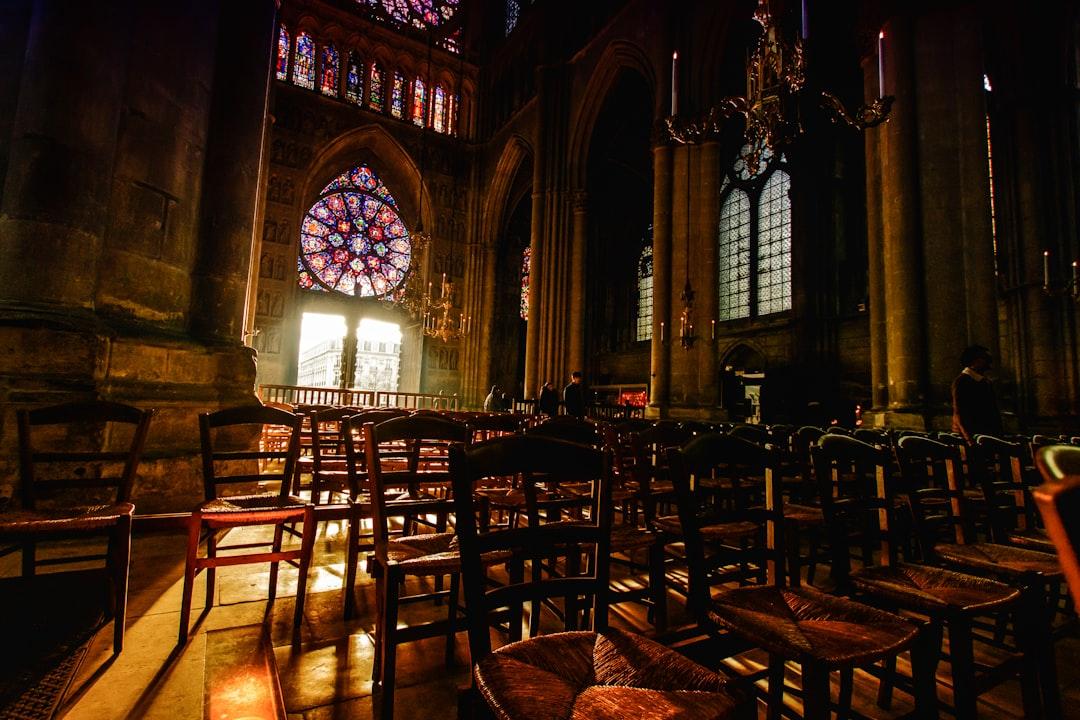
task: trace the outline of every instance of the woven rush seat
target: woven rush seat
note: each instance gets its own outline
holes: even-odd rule
[[[505,645],[481,660],[474,671],[476,686],[499,720],[569,720],[632,718],[636,720],[667,718],[716,719],[747,716],[745,695],[728,680],[649,639],[616,630],[600,632],[566,632]]]
[[[784,520],[803,525],[818,525],[824,523],[824,514],[821,508],[808,505],[804,505],[792,503],[784,503]]]
[[[460,569],[460,557],[455,533],[426,533],[417,535],[391,538],[388,543],[386,553],[386,560],[397,565],[407,574],[411,572],[427,575],[457,573]],[[508,551],[486,553],[481,559],[485,566],[507,561],[512,556]]]
[[[645,529],[632,525],[623,524],[614,526],[611,533],[611,551],[616,552],[624,552],[651,547],[657,540],[656,534]]]
[[[130,503],[123,503],[56,509],[12,510],[0,514],[0,535],[31,533],[39,534],[81,532],[113,526],[123,516],[132,516],[135,507]]]
[[[714,597],[709,615],[710,619],[767,650],[785,658],[813,662],[832,668],[869,663],[901,651],[917,637],[917,626],[889,613],[841,598],[826,595],[806,587],[753,586],[728,590]]]
[[[1056,553],[1054,545],[1052,541],[1044,529],[1038,528],[1032,529],[1012,531],[1007,535],[1007,539],[1010,544],[1024,548],[1046,553]]]
[[[1020,598],[1020,590],[996,581],[939,568],[900,563],[895,565],[864,568],[852,574],[851,579],[854,585],[861,590],[890,599],[905,606],[914,606],[928,613],[955,612],[978,614],[1006,606]]]
[[[1061,580],[1063,576],[1058,560],[1055,556],[1033,550],[992,543],[974,543],[965,545],[947,544],[935,546],[935,553],[947,562],[1007,576],[1017,576],[1029,574],[1039,574],[1050,580]]]
[[[703,539],[709,541],[718,541],[753,537],[760,533],[762,524],[751,521],[736,521],[717,523],[709,523],[705,520],[699,530]],[[683,533],[681,521],[678,516],[664,516],[654,519],[654,526],[662,532],[681,537]]]

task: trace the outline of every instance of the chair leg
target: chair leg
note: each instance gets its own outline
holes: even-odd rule
[[[346,576],[344,588],[344,599],[343,616],[346,621],[354,616],[356,608],[355,593],[355,588],[361,531],[360,525],[362,521],[360,512],[355,507],[350,510],[349,525],[347,536],[347,543]]]
[[[837,703],[838,707],[837,712],[837,716],[839,720],[843,720],[850,717],[853,692],[853,684],[854,668],[847,667],[840,670],[840,683]]]
[[[189,520],[189,533],[186,557],[183,592],[180,612],[178,645],[184,645],[188,638],[188,627],[192,600],[193,586],[196,572],[197,556],[201,527],[201,514],[196,511]]]
[[[784,701],[785,660],[776,654],[770,654],[768,662],[767,707],[767,720],[780,720]]]
[[[912,676],[915,707],[915,717],[935,720],[939,715],[939,704],[937,698],[936,671],[939,660],[942,638],[940,623],[930,622],[921,626],[920,632],[911,648]]]
[[[973,720],[976,716],[977,698],[974,685],[975,671],[972,634],[970,621],[965,618],[953,618],[948,624],[949,642],[953,691],[953,703],[957,720]]]
[[[372,558],[369,561],[369,573],[375,578],[375,590],[376,612],[374,631],[374,648],[371,680],[376,683],[380,682],[382,666],[382,638],[381,623],[385,613],[384,606],[386,577],[381,565],[376,559]]]
[[[377,640],[381,646],[381,666],[380,679],[382,703],[381,716],[384,720],[392,720],[396,662],[396,632],[399,584],[401,579],[387,569],[384,585],[385,595],[382,615],[379,621],[379,636]]]
[[[206,576],[206,590],[205,607],[208,609],[214,606],[216,582],[216,566],[210,565],[205,568]],[[206,542],[207,552],[207,559],[211,559],[216,558],[217,530],[212,529],[208,529]],[[196,546],[196,557],[197,555],[197,544]]]
[[[1041,714],[1041,702],[1039,688],[1039,678],[1036,659],[1040,649],[1035,637],[1036,632],[1027,603],[1022,601],[1014,614],[1013,622],[1016,642],[1021,655],[1019,674],[1022,702],[1025,718],[1036,718]]]
[[[802,678],[804,709],[803,716],[804,720],[829,720],[830,714],[830,699],[829,672],[827,668],[813,663],[802,663]]]
[[[126,611],[129,577],[132,517],[124,514],[120,519],[110,538],[109,559],[112,573],[113,589],[114,655],[119,655],[123,648],[126,620]]]
[[[269,589],[268,598],[270,603],[273,603],[276,598],[277,583],[279,566],[279,562],[274,560],[271,564],[269,579]],[[272,548],[273,552],[280,552],[283,542],[284,524],[277,524],[274,528],[274,536]]]
[[[455,658],[455,651],[458,613],[460,590],[460,573],[455,573],[450,576],[450,584],[448,600],[448,617],[449,627],[446,639],[446,655],[445,660],[447,668],[453,667]]]
[[[1048,720],[1055,720],[1062,717],[1062,708],[1057,675],[1056,656],[1052,633],[1052,613],[1049,609],[1044,586],[1035,584],[1030,590],[1032,596],[1033,620],[1036,624],[1034,636],[1034,640],[1039,646],[1037,657],[1039,680],[1042,702],[1042,717]],[[1056,598],[1056,591],[1050,595]]]
[[[896,667],[896,655],[885,658],[882,662],[882,677],[879,683],[878,692],[876,703],[881,708],[887,710],[891,707],[895,683]]]
[[[317,528],[314,518],[314,507],[309,503],[305,509],[302,534],[296,593],[296,600],[293,627],[298,631],[302,623],[306,595],[307,581],[313,550]]]
[[[648,549],[649,557],[649,581],[652,604],[654,628],[659,635],[667,631],[667,603],[666,580],[664,568],[664,548],[662,540],[658,537]]]

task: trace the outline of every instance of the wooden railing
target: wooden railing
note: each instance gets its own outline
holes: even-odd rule
[[[617,420],[644,417],[644,407],[612,404],[591,404],[586,407],[586,414],[591,418],[607,420]],[[530,415],[536,413],[535,400],[514,400],[512,413]],[[565,414],[563,403],[559,402],[559,414]]]
[[[353,406],[378,407],[399,407],[407,409],[436,409],[459,410],[459,399],[457,395],[448,396],[428,393],[411,393],[391,391],[379,391],[351,388],[347,389],[286,385],[264,384],[259,386],[258,393],[262,402],[274,402],[295,406],[306,405]]]

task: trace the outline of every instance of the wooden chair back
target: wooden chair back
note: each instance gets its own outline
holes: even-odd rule
[[[354,409],[347,407],[337,407],[317,411],[312,413],[309,420],[312,455],[312,502],[318,504],[324,491],[328,492],[328,497],[337,492],[348,492],[351,497],[356,497],[358,490],[352,486],[351,477],[347,465],[347,446],[352,440],[345,431],[345,420],[357,413]]]
[[[88,491],[101,494],[101,500],[112,503],[129,502],[136,472],[154,409],[145,410],[114,402],[94,400],[68,403],[31,410],[21,410],[17,413],[20,459],[20,497],[23,508],[34,509],[39,500],[55,499],[62,502],[61,496],[71,496],[75,503],[86,503]]]
[[[468,444],[471,433],[465,424],[437,416],[426,415],[396,417],[378,424],[366,423],[362,426],[367,475],[371,497],[374,542],[377,548],[386,544],[389,538],[389,517],[422,514],[427,509],[436,512],[444,511],[447,502],[443,499],[422,494],[423,485],[449,480],[446,471],[429,472],[423,469],[421,459],[425,450],[433,447],[444,448]],[[402,458],[402,447],[407,448]]]
[[[907,496],[923,562],[932,561],[934,546],[939,542],[964,544],[972,531],[965,524],[967,517],[961,480],[962,464],[959,446],[916,435],[908,435],[898,439],[896,452],[903,489]]]
[[[450,464],[462,567],[462,582],[469,615],[469,638],[473,664],[490,653],[490,615],[498,609],[520,607],[525,602],[559,598],[588,598],[592,606],[592,624],[595,631],[607,628],[611,522],[610,459],[606,453],[587,446],[541,436],[505,436],[467,448],[456,446],[451,448]],[[541,523],[531,515],[528,526],[479,532],[473,488],[487,479],[515,475],[526,492],[539,481],[552,479],[568,483],[591,483],[589,520],[570,523]],[[586,547],[589,559],[582,575],[562,577],[537,573],[519,573],[506,584],[493,587],[488,583],[483,555],[494,552],[510,552],[510,564],[534,563],[534,567],[554,556],[563,556]],[[563,623],[568,631],[578,629],[576,614],[567,612]]]
[[[596,423],[571,416],[556,416],[537,425],[527,428],[524,432],[526,436],[551,438],[586,445],[598,449],[602,446],[603,441],[599,427]]]
[[[1024,480],[1024,468],[1027,451],[1024,443],[1010,441],[987,435],[977,435],[970,464],[972,475],[981,487],[986,504],[992,540],[997,543],[1008,543],[1008,533],[1013,530],[1026,530],[1034,526],[1034,509],[1028,502],[1028,485]]]
[[[881,543],[882,563],[888,564],[894,560],[888,539],[889,517],[887,479],[890,457],[887,451],[851,437],[834,433],[826,433],[812,450],[813,465],[826,526],[829,533],[832,553],[832,576],[840,587],[845,587],[850,571],[851,543],[856,540],[862,545],[863,563],[870,563],[873,544],[876,540]]]
[[[222,497],[221,488],[225,486],[245,486],[278,483],[277,496],[283,500],[289,496],[295,466],[300,451],[301,417],[280,409],[258,405],[233,407],[201,414],[199,419],[205,501]],[[288,440],[284,448],[262,448],[259,443],[267,425],[288,430]]]
[[[1043,519],[1046,530],[1057,551],[1058,557],[1076,606],[1080,608],[1080,448],[1059,445],[1041,448],[1035,457],[1036,466],[1046,482],[1033,491],[1033,497]]]

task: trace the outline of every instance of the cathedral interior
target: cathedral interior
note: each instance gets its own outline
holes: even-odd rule
[[[1047,478],[1080,478],[1080,460],[1053,461],[1040,448],[1080,444],[1080,3],[953,0],[190,0],[183,2],[5,0],[0,7],[0,549],[3,620],[9,639],[0,673],[1,718],[740,717],[777,717],[874,717],[936,717],[1078,717],[1080,644],[1062,544],[1071,540],[1035,488]],[[660,575],[636,546],[611,582],[666,593],[642,605],[611,598],[610,626],[703,666],[724,687],[709,701],[582,700],[562,710],[551,687],[517,709],[486,692],[466,609],[446,643],[438,636],[406,642],[385,644],[386,588],[404,564],[381,556],[379,528],[355,571],[361,512],[357,476],[374,483],[378,425],[333,420],[363,458],[333,456],[345,490],[320,500],[317,412],[390,408],[462,423],[473,441],[502,433],[490,415],[508,415],[526,438],[543,415],[542,389],[549,382],[571,416],[571,373],[580,372],[596,450],[613,458],[615,537],[630,526],[653,539]],[[1018,550],[1017,531],[1041,533],[1043,569],[961,564],[977,580],[1013,588],[1048,622],[1023,633],[1020,609],[987,625],[890,598],[872,607],[922,630],[899,657],[868,653],[879,672],[798,658],[754,635],[725,594],[750,576],[697,585],[689,529],[666,529],[657,513],[687,525],[670,448],[720,432],[762,442],[777,468],[812,486],[818,445],[798,464],[800,427],[857,439],[882,452],[881,475],[905,471],[903,434],[957,449],[957,472],[972,477],[998,445],[1022,448],[993,471],[1015,472],[1009,526],[999,534],[993,483],[946,489],[955,514],[971,500],[970,541]],[[106,569],[130,564],[130,576],[102,577],[80,556],[103,519],[54,532],[35,514],[28,436],[40,408],[101,401],[143,410],[119,520],[127,541],[108,535]],[[272,565],[221,567],[215,602],[194,581],[194,608],[205,613],[184,642],[194,552],[215,547],[209,448],[210,416],[232,408],[275,409],[298,419],[279,485],[305,515],[275,516]],[[788,523],[795,581],[852,603],[873,593],[840,569],[829,501],[784,484],[776,495],[826,521]],[[903,518],[882,524],[852,577],[896,554],[929,562],[918,503],[902,491]],[[959,427],[957,383],[973,346],[986,357],[997,424],[977,435]],[[761,457],[749,495],[759,538],[733,542],[775,552],[771,459]],[[398,579],[406,589],[452,594],[399,620],[407,629],[457,608],[458,570]],[[678,428],[680,442],[650,439],[653,491],[618,459],[648,433]],[[119,434],[83,428],[52,437],[54,461],[73,448],[116,451]],[[438,536],[462,532],[458,512],[394,516],[390,545],[431,518]],[[105,614],[62,636],[59,620],[106,584]],[[949,643],[936,672],[920,675],[927,627]],[[443,481],[435,496],[450,503],[455,451],[436,462],[415,451]],[[531,610],[530,631],[572,616],[570,595],[556,613]],[[75,562],[74,573],[33,572],[37,553]],[[1002,662],[995,682],[962,677],[965,668]],[[742,505],[739,488],[706,501],[727,514]],[[251,520],[228,533],[256,543],[271,536]],[[1011,654],[1040,667],[1031,677],[1002,659]],[[510,530],[521,507],[492,514]],[[281,448],[264,428],[259,452]],[[893,619],[866,620],[882,636]]]

